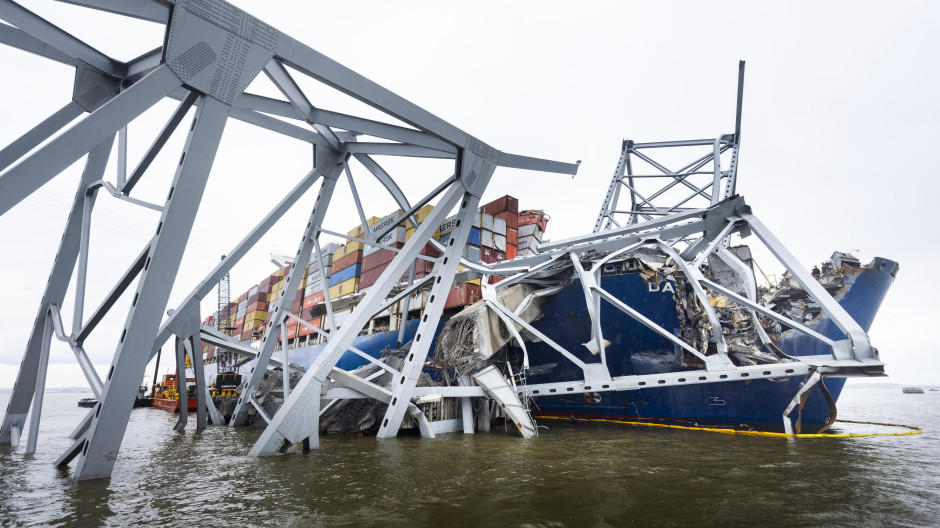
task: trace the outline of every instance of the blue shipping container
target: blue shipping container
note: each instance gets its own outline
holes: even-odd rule
[[[472,227],[468,239],[468,244],[472,245],[479,246],[481,241],[481,236],[480,229],[476,227]]]
[[[330,279],[330,286],[334,286],[352,278],[361,276],[361,264],[356,264],[356,265],[345,268],[334,273]]]

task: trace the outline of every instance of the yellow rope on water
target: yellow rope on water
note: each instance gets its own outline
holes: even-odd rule
[[[904,436],[922,434],[925,430],[920,427],[898,424],[845,420],[836,420],[836,422],[906,428],[910,431],[891,433],[874,433],[792,434],[771,432],[738,430],[725,428],[717,428],[686,426],[654,423],[595,418],[591,419],[578,417],[578,421],[614,423],[618,424],[679,429],[714,432],[724,434],[730,434],[754,436],[796,438],[853,438],[883,436]],[[539,416],[538,419],[569,420],[570,418],[555,416]]]

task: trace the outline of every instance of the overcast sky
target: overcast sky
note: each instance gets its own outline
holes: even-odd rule
[[[893,382],[937,383],[940,364],[932,330],[940,318],[935,296],[940,229],[934,215],[938,185],[934,157],[939,141],[940,4],[925,2],[750,3],[742,2],[601,3],[588,6],[549,2],[381,3],[242,2],[239,7],[505,152],[583,163],[577,177],[498,169],[484,199],[513,194],[524,208],[541,208],[551,215],[547,236],[558,239],[590,231],[625,137],[639,141],[708,138],[733,131],[737,60],[747,60],[738,192],[808,269],[836,250],[855,251],[865,262],[877,255],[899,261],[902,268],[870,332]],[[216,262],[310,169],[310,146],[230,120],[170,301],[174,307]],[[0,219],[0,277],[4,294],[0,309],[0,387],[12,387],[82,167],[78,163]],[[6,145],[71,99],[72,69],[4,46],[0,58],[5,74],[0,87],[0,145]],[[158,214],[103,196],[96,203],[89,276],[89,314],[154,231]],[[21,3],[121,61],[161,45],[164,27],[50,2]],[[233,298],[272,271],[270,252],[294,253],[312,203],[309,196],[232,273]],[[409,164],[390,159],[385,165],[413,200],[449,174],[449,163]],[[103,375],[111,361],[129,301],[125,298],[87,343],[87,351]],[[161,204],[184,138],[177,134],[134,194]],[[176,104],[167,100],[130,125],[131,166],[135,163]],[[54,344],[47,384],[52,387],[85,385],[67,345]],[[311,81],[301,81],[316,106],[375,118],[380,115]],[[394,209],[390,202],[363,185],[368,211],[380,216]],[[332,209],[327,226],[343,232],[357,222],[355,212]],[[250,91],[274,95],[263,78]],[[783,271],[779,264],[757,262],[769,273]],[[215,295],[202,306],[209,311]]]

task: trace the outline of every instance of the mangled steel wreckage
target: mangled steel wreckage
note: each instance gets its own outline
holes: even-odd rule
[[[801,421],[826,426],[835,415],[831,407],[845,377],[882,375],[884,366],[865,333],[898,267],[882,258],[865,267],[843,260],[829,283],[818,283],[755,216],[735,190],[740,133],[742,62],[735,131],[713,139],[652,143],[626,141],[592,234],[543,244],[535,254],[487,266],[461,257],[481,198],[498,166],[574,175],[579,165],[521,156],[496,149],[222,0],[133,1],[107,4],[107,11],[167,25],[163,44],[128,63],[115,60],[10,0],[0,0],[0,42],[76,68],[73,100],[0,152],[0,216],[87,154],[84,170],[0,432],[0,443],[18,444],[31,408],[26,451],[35,451],[50,340],[59,339],[71,347],[99,403],[75,428],[72,444],[57,461],[61,466],[76,460],[74,479],[107,478],[113,468],[138,386],[148,364],[172,337],[180,372],[188,355],[196,373],[197,429],[225,421],[208,393],[200,351],[205,342],[251,360],[241,392],[230,404],[230,426],[244,425],[253,414],[266,427],[249,454],[257,456],[319,446],[320,429],[372,431],[380,438],[394,437],[410,421],[424,436],[483,428],[499,417],[526,437],[537,434],[533,416],[595,416],[794,429]],[[320,234],[392,250],[396,256],[341,325],[336,322],[333,299],[324,296],[325,327],[313,328],[323,339],[309,365],[291,365],[285,330],[288,323],[311,326],[289,311],[302,280],[303,265],[286,273],[282,295],[270,303],[271,323],[255,348],[200,323],[200,303],[291,206],[308,194],[315,196],[294,262],[322,262]],[[173,310],[165,310],[225,124],[230,117],[313,145],[313,168]],[[91,217],[99,194],[161,212],[152,237],[89,318],[83,315]],[[375,158],[386,155],[453,160],[453,173],[429,185],[425,196],[411,201]],[[192,124],[178,129],[188,137],[164,202],[153,204],[130,195],[179,124],[192,113]],[[99,378],[83,347],[86,340],[123,293],[135,290],[106,378]],[[395,332],[394,348],[358,349],[360,334],[374,316],[409,298],[424,288],[429,296],[418,317]],[[180,102],[134,169],[128,171],[128,124],[165,97]],[[379,182],[403,213],[395,223],[370,231],[355,185],[353,167]],[[391,123],[316,108],[295,77],[329,86],[380,111]],[[770,292],[758,291],[747,250],[730,241],[752,235],[787,269],[787,283]],[[345,175],[363,230],[346,234],[325,228],[330,207],[348,208],[332,195]],[[482,302],[444,318],[444,300],[453,283],[481,277]],[[674,170],[653,159],[652,151],[695,150],[690,162]],[[262,71],[284,97],[262,97],[245,91]],[[402,248],[383,245],[381,239],[401,224],[414,230]],[[68,330],[60,316],[69,286],[74,288],[73,325]],[[115,181],[103,179],[114,138],[119,138]],[[293,370],[276,393],[269,370],[280,366]],[[433,235],[450,214],[455,228],[445,244]],[[338,368],[341,359],[352,355],[363,363],[359,369]],[[417,259],[434,264],[427,276],[415,277]],[[419,223],[414,213],[436,199],[434,210]],[[430,243],[438,256],[422,251]],[[185,412],[176,427],[186,427]]]

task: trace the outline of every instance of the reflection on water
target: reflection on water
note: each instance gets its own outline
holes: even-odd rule
[[[931,426],[940,424],[940,393],[901,395],[899,390],[849,389],[840,402],[841,416],[925,425],[928,433],[919,436],[849,439],[791,440],[600,424],[549,422],[540,437],[524,440],[501,432],[423,439],[412,435],[384,441],[372,438],[324,437],[319,450],[304,455],[252,458],[246,455],[261,429],[215,427],[202,431],[173,432],[174,415],[157,409],[136,409],[111,480],[74,483],[69,469],[56,469],[51,463],[70,444],[67,435],[84,411],[74,406],[80,394],[48,394],[38,453],[26,457],[21,448],[0,447],[0,524],[70,526],[238,525],[257,526],[517,525],[538,526],[788,526],[931,526],[940,524],[939,444]],[[0,395],[0,408],[5,408],[6,395]]]

